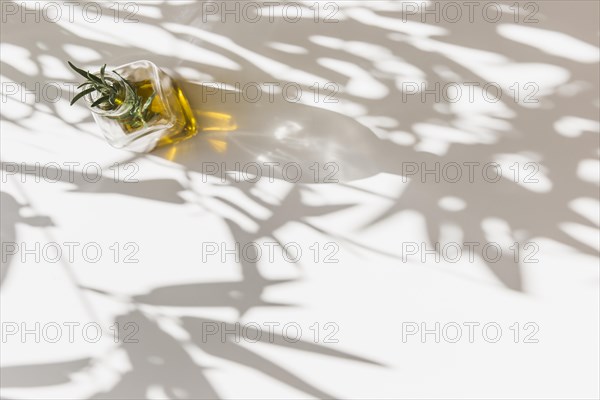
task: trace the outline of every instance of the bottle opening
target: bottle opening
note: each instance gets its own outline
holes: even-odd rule
[[[123,115],[130,111],[134,95],[132,89],[124,79],[118,75],[112,72],[106,72],[104,82],[98,84],[98,88],[104,88],[104,90],[95,90],[84,97],[88,107],[93,113],[107,117],[118,117]],[[103,101],[98,102],[99,99]]]

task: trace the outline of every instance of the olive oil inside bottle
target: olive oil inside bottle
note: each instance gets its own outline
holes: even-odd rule
[[[157,147],[168,144],[172,144],[191,137],[197,133],[197,123],[188,101],[179,87],[173,84],[173,88],[164,93],[164,98],[156,93],[151,81],[149,79],[136,82],[129,82],[134,90],[134,92],[138,99],[131,99],[131,110],[123,116],[118,117],[117,120],[126,134],[132,134],[144,128],[169,122],[174,116],[176,121],[173,127],[169,129],[169,132],[159,140]],[[143,112],[141,108],[151,99],[150,105]],[[168,101],[168,105],[164,103]]]

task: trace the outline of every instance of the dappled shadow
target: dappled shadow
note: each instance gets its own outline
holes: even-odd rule
[[[244,244],[267,238],[278,240],[276,231],[289,223],[301,223],[315,232],[370,252],[401,260],[399,251],[341,237],[333,229],[314,226],[307,218],[329,215],[358,205],[353,198],[326,206],[315,206],[303,200],[313,189],[309,183],[328,183],[306,174],[275,203],[257,195],[255,182],[237,182],[228,175],[219,183],[194,184],[210,162],[225,166],[226,171],[236,170],[235,163],[296,162],[307,172],[314,163],[336,163],[340,184],[349,190],[364,191],[346,183],[384,173],[406,178],[406,186],[388,199],[393,200],[359,228],[356,236],[409,210],[423,216],[429,244],[443,242],[442,231],[447,224],[458,228],[462,242],[483,243],[490,242],[490,222],[506,226],[507,246],[546,238],[597,258],[598,248],[566,230],[564,224],[597,229],[597,223],[572,208],[579,199],[598,199],[598,183],[581,173],[584,160],[598,160],[598,64],[549,53],[503,36],[498,27],[515,25],[510,16],[497,23],[453,24],[406,23],[394,2],[341,3],[339,24],[316,24],[310,20],[290,24],[283,21],[235,24],[203,23],[197,4],[171,2],[153,6],[159,16],[138,15],[139,22],[122,32],[146,32],[147,37],[174,44],[169,51],[137,37],[123,37],[123,41],[99,40],[111,24],[41,24],[35,34],[4,34],[11,29],[21,32],[17,21],[3,24],[3,42],[28,53],[24,58],[33,66],[26,70],[2,58],[2,74],[10,80],[32,86],[35,82],[72,79],[69,74],[52,76],[44,61],[71,59],[97,67],[105,61],[115,64],[145,58],[176,73],[200,121],[200,134],[189,140],[144,156],[121,152],[119,161],[156,160],[185,170],[187,184],[175,179],[151,179],[127,186],[105,177],[94,184],[77,179],[64,195],[116,194],[172,204],[194,203],[180,193],[187,190],[237,212],[237,217],[209,210],[226,223],[233,241]],[[264,299],[264,291],[273,285],[292,284],[295,278],[275,280],[263,277],[256,263],[241,257],[240,280],[165,285],[120,300],[135,309],[115,318],[122,323],[134,321],[140,325],[140,343],[118,344],[133,366],[112,389],[100,391],[94,398],[144,398],[151,386],[159,386],[169,398],[220,398],[206,374],[206,369],[190,356],[188,345],[206,353],[261,372],[311,397],[335,397],[262,356],[257,348],[214,337],[204,340],[202,329],[208,323],[231,323],[212,319],[173,314],[161,315],[190,335],[186,342],[160,328],[157,315],[166,307],[235,309],[239,317],[254,307],[293,307]],[[312,97],[312,84],[338,82],[337,102],[269,100],[266,96],[257,102],[231,101],[233,92],[205,92],[209,82],[296,82]],[[481,89],[474,92],[479,101],[450,101],[406,93],[405,82],[476,82],[480,87],[495,81],[504,92],[501,102],[483,101]],[[70,372],[85,368],[87,359],[50,365],[29,365],[2,367],[3,387],[22,387],[62,384]],[[503,178],[493,183],[477,175],[475,184],[464,178],[457,182],[407,172],[406,165],[427,166],[473,163],[482,166],[505,159],[512,160],[502,166]],[[590,12],[578,12],[559,2],[544,2],[540,8],[541,28],[597,44],[597,37],[581,31],[586,22],[564,24],[563,13],[585,19],[597,17],[598,4],[585,3]],[[72,121],[60,107],[62,101],[28,105],[21,113],[2,112],[6,128],[29,130],[28,119],[41,112],[56,118],[55,122],[87,133],[90,116]],[[20,203],[2,192],[2,241],[16,241],[15,224],[49,226],[52,222],[44,217],[19,217]],[[485,263],[503,287],[525,293],[527,285],[522,276],[522,261],[510,258]],[[273,345],[370,364],[373,360],[304,342],[290,344],[277,337]],[[513,160],[538,164],[537,185],[511,178]],[[518,83],[522,92],[527,82],[538,83],[537,104],[512,99],[511,85]],[[258,217],[239,198],[269,211],[267,217]],[[78,48],[91,49],[97,55],[77,60]],[[442,206],[447,198],[459,201],[463,208],[453,209]],[[83,290],[113,298],[113,294],[87,287]],[[214,115],[227,116],[226,125],[219,127]],[[246,229],[242,220],[249,219],[258,229]],[[142,312],[140,306],[157,311],[154,317]],[[16,160],[3,152],[3,165]],[[415,227],[399,224],[394,229],[410,231]],[[77,149],[60,148],[62,157]],[[12,260],[2,264],[2,279]],[[279,168],[273,178],[286,181]],[[50,367],[55,375],[39,376]],[[581,122],[559,125],[570,118]]]
[[[70,375],[74,373],[90,366],[91,362],[91,358],[84,358],[82,359],[52,363],[8,367],[0,368],[0,374],[3,387],[30,387],[58,385],[70,382]]]
[[[35,227],[43,227],[52,226],[53,224],[50,218],[45,216],[40,216],[24,217],[20,215],[22,209],[28,205],[18,203],[16,199],[8,193],[0,192],[0,206],[2,218],[1,227],[1,235],[3,244],[2,251],[2,257],[0,273],[0,286],[3,282],[8,273],[12,257],[19,252],[15,247],[10,248],[10,244],[17,245],[16,234],[17,224],[24,224]]]

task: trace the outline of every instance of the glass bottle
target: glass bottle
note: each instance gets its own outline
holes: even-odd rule
[[[140,60],[115,68],[112,72],[106,71],[105,78],[112,84],[116,84],[122,89],[117,101],[118,107],[114,109],[104,109],[100,106],[91,106],[99,97],[99,92],[93,92],[85,96],[87,104],[108,142],[114,147],[140,152],[148,152],[159,146],[176,143],[193,136],[197,133],[196,120],[187,99],[172,78],[150,61]]]

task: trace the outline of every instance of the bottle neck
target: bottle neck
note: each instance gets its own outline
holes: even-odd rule
[[[96,106],[92,106],[93,103],[103,95],[98,91],[94,91],[84,97],[88,107],[94,114],[105,117],[116,118],[126,115],[132,108],[135,94],[128,83],[117,74],[110,72],[106,72],[105,79],[108,83],[119,87],[119,92],[115,99],[116,106],[105,108],[100,104]]]

